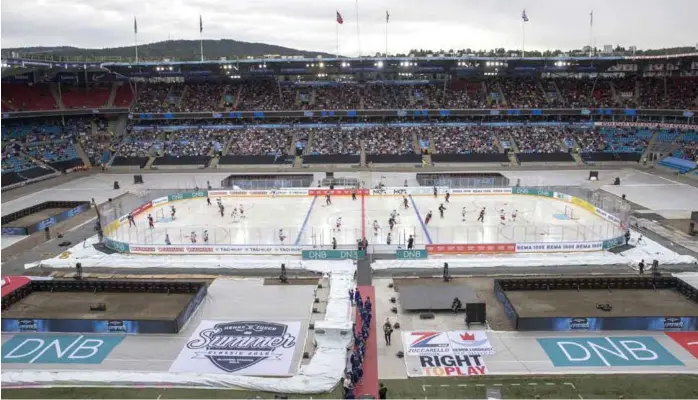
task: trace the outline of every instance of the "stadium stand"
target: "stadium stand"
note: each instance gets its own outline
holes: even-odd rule
[[[10,84],[2,83],[2,107],[3,111],[24,111],[47,110],[53,110],[59,108],[48,84],[35,84],[31,85],[23,84]]]

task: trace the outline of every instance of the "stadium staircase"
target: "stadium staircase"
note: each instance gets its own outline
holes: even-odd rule
[[[511,151],[510,150],[507,154],[508,157],[512,166],[519,166],[520,164],[515,152]]]
[[[497,93],[498,91],[499,99],[498,104],[508,104],[506,97],[504,94],[504,91],[503,91],[499,82],[495,82],[495,86]]]
[[[237,110],[241,99],[243,85],[239,85],[237,91],[236,95],[235,93],[235,98],[233,106],[233,109]]]
[[[563,97],[559,88],[555,81],[555,79],[551,79],[552,85],[554,87],[557,98],[558,99],[562,101],[566,106],[567,104],[567,103]]]
[[[642,155],[641,160],[646,160],[649,158],[649,154],[651,153],[653,148],[660,133],[660,130],[656,130],[653,134],[645,150]]]
[[[360,167],[365,167],[367,166],[366,157],[365,144],[365,140],[362,140],[360,143],[360,149],[361,147],[360,154]]]
[[[179,107],[183,104],[185,104],[183,102],[189,90],[189,85],[185,83],[184,87],[177,100],[177,102],[176,106]]]
[[[114,103],[119,87],[116,82],[112,84],[111,90],[105,107],[109,108],[113,107]]]
[[[316,103],[316,99],[317,95],[316,90],[314,87],[311,91],[310,95],[309,104],[310,106],[314,106]]]
[[[75,144],[76,151],[78,156],[82,161],[85,167],[88,168],[92,168],[92,164],[89,158],[85,152],[80,142],[78,140]]]
[[[422,150],[418,139],[415,131],[413,129],[412,132],[412,136],[413,150],[416,154],[420,154]]]
[[[608,83],[610,87],[613,100],[614,104],[621,104],[618,94],[612,81],[609,81]]]
[[[58,86],[59,84],[52,83],[50,84],[49,85],[49,89],[59,109],[64,109],[64,107],[61,96],[59,92],[60,90]]]
[[[435,154],[436,152],[436,148],[433,134],[430,130],[429,135],[429,154]]]
[[[312,146],[314,139],[314,131],[312,130],[310,130],[308,134],[308,140],[306,144],[306,148],[304,150],[303,154],[305,155],[310,154],[312,147]]]

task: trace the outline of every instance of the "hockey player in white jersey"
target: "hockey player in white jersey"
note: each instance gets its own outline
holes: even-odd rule
[[[342,221],[342,217],[341,216],[337,218],[336,223],[336,230],[341,230]]]
[[[462,207],[462,221],[466,221],[466,213],[467,215],[466,207]]]
[[[379,224],[377,220],[374,220],[373,224],[374,236],[377,236],[380,229],[380,228]]]

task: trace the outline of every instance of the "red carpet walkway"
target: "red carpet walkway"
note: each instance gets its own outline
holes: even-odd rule
[[[358,286],[362,299],[364,303],[367,297],[371,297],[372,309],[372,315],[369,334],[366,345],[366,351],[363,366],[363,377],[361,381],[356,384],[354,393],[356,398],[360,398],[360,396],[368,395],[378,398],[378,384],[377,339],[376,321],[375,300],[375,290],[373,286]],[[357,310],[356,317],[356,325],[357,333],[361,333],[360,316]]]

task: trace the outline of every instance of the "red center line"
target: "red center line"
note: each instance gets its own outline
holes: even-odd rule
[[[363,239],[366,235],[366,231],[365,210],[365,193],[363,190],[361,193],[361,213],[362,231],[361,229],[362,234],[361,238]]]

